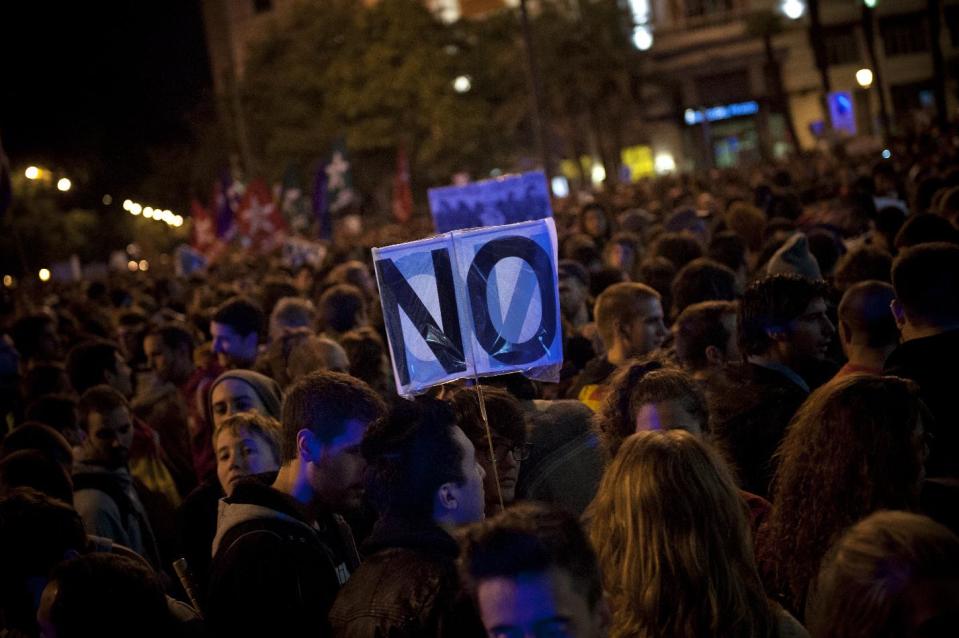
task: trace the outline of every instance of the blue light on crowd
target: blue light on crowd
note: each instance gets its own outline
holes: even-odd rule
[[[684,119],[687,125],[693,125],[701,123],[704,121],[713,122],[744,116],[757,114],[759,110],[759,104],[755,101],[748,101],[711,107],[703,110],[690,109],[686,109],[684,113]]]

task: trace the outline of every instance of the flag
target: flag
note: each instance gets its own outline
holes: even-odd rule
[[[285,171],[282,182],[276,190],[276,201],[289,228],[296,234],[306,234],[312,222],[300,183],[299,173],[295,167],[291,165]]]
[[[243,187],[233,179],[229,170],[224,170],[214,185],[214,200],[216,237],[228,243],[233,237],[236,231],[236,213]]]
[[[353,203],[355,196],[352,186],[352,176],[351,165],[345,144],[342,140],[334,144],[330,159],[325,168],[327,179],[327,206],[330,213],[335,214],[344,210]]]
[[[280,211],[273,201],[269,188],[263,179],[255,179],[247,186],[237,211],[237,229],[243,239],[252,249],[262,252],[267,252],[281,245],[286,237],[286,224]]]
[[[215,242],[217,241],[216,230],[212,213],[207,209],[198,201],[195,198],[191,203],[191,243],[193,248],[204,254],[211,249]]]
[[[392,207],[392,213],[397,222],[406,223],[411,219],[413,212],[413,198],[410,183],[410,175],[408,158],[404,147],[400,146],[397,150],[396,161],[396,171],[393,182]]]

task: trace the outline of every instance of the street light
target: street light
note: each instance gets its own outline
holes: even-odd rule
[[[877,0],[864,0],[864,3],[866,7],[870,9],[874,9],[877,5]]]
[[[51,279],[51,274],[50,270],[46,268],[41,268],[38,273],[38,277],[41,282],[47,282]]]
[[[467,75],[460,75],[454,79],[453,83],[453,87],[456,92],[460,94],[464,94],[470,91],[472,86],[471,82],[471,78]]]
[[[39,178],[41,172],[39,168],[35,166],[30,166],[26,168],[24,175],[25,174],[26,179],[35,180]]]
[[[867,68],[863,68],[856,71],[855,77],[858,84],[864,89],[870,88],[873,82],[874,76],[873,71]]]
[[[807,5],[801,0],[784,0],[780,7],[783,14],[788,18],[792,20],[797,20],[803,16]]]
[[[72,182],[68,178],[64,177],[59,179],[57,183],[57,189],[63,192],[69,191],[72,186]]]

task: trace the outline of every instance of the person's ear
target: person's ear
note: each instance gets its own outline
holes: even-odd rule
[[[621,341],[628,343],[630,340],[630,322],[626,320],[622,320],[616,323],[616,330],[615,332]]]
[[[852,331],[848,323],[840,320],[839,323],[839,335],[841,343],[850,343],[852,335]]]
[[[714,345],[708,345],[705,350],[705,356],[710,365],[716,366],[725,363],[726,357],[720,349]]]
[[[890,308],[897,326],[900,330],[903,328],[907,321],[904,309],[898,299],[893,299],[890,304]]]
[[[305,428],[298,431],[296,436],[297,452],[300,459],[309,462],[316,462],[321,456],[323,447],[321,443],[314,433],[308,429]]]
[[[437,500],[441,507],[446,510],[452,511],[458,509],[458,491],[453,483],[445,483],[438,488],[437,493]]]

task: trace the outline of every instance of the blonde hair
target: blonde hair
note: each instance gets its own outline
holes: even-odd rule
[[[597,552],[613,614],[611,637],[693,636],[760,637],[775,635],[773,611],[763,591],[751,546],[744,503],[730,473],[718,454],[687,431],[643,431],[626,439],[604,475],[596,497],[587,512],[590,537]]]

